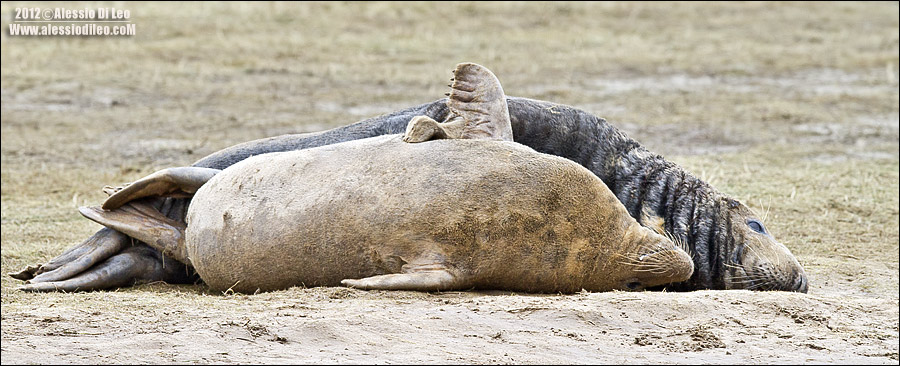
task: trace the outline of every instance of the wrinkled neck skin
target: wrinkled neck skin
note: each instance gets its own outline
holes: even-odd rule
[[[611,188],[633,217],[643,224],[649,214],[663,219],[663,228],[668,236],[683,244],[692,256],[695,264],[694,274],[689,281],[666,286],[671,290],[728,289],[726,278],[734,276],[733,270],[727,266],[729,255],[735,248],[734,236],[731,232],[731,216],[724,213],[722,203],[725,196],[701,180],[685,172],[681,168],[657,155],[651,154],[642,148],[637,148],[623,155],[613,179],[608,180],[616,188]]]

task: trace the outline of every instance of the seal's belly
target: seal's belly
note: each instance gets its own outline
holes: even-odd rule
[[[535,262],[549,271],[563,271],[576,253],[556,251],[551,256],[544,252],[555,243],[570,243],[574,237],[587,235],[578,215],[583,209],[578,194],[569,194],[567,187],[596,184],[590,172],[571,174],[567,160],[536,153],[516,143],[467,140],[441,140],[417,144],[402,143],[397,136],[386,136],[302,151],[261,155],[246,160],[223,171],[196,192],[187,215],[186,243],[190,259],[198,273],[213,289],[247,292],[287,288],[296,285],[337,285],[343,279],[401,272],[403,265],[447,260],[481,273],[493,272],[496,277],[522,278],[522,262]],[[451,258],[432,258],[437,253]]]

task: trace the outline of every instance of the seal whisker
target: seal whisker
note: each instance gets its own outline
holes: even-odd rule
[[[765,257],[768,263],[780,263],[782,259],[784,259],[786,255],[784,252],[780,251],[771,251],[769,253],[775,256],[778,261],[772,261],[772,258],[767,255]],[[755,237],[754,239],[761,245],[759,246],[763,246],[764,244],[761,238],[759,238]]]
[[[738,288],[747,289],[749,286],[746,285],[752,285],[754,282],[750,280],[745,280],[743,281],[738,281],[732,282],[733,287],[731,288]]]
[[[763,254],[762,254],[758,251],[752,246],[747,244],[746,248],[748,248],[753,254],[755,256],[761,259],[766,263],[772,263],[770,259],[767,255]],[[757,238],[753,238],[759,243],[761,243],[759,239]]]
[[[643,261],[621,255],[618,257],[626,259],[618,261],[618,264],[626,266],[632,266],[634,271],[639,272],[645,272],[658,274],[662,274],[670,272],[670,268],[665,265],[666,261],[660,261],[656,260],[650,261]]]
[[[653,264],[652,263],[637,261],[639,260],[630,259],[629,260],[623,261],[619,261],[618,264],[622,265],[631,266],[639,268],[645,268],[653,266]]]
[[[644,268],[634,269],[634,271],[639,272],[645,272],[649,273],[660,274],[666,273],[669,271],[668,270],[662,267],[656,267],[652,268]]]
[[[752,274],[746,274],[744,275],[732,275],[728,276],[728,278],[739,279],[758,279],[759,277],[758,275]]]
[[[668,239],[674,243],[676,247],[686,252],[689,256],[693,257],[692,251],[689,245],[683,240],[671,233],[667,232],[663,232],[663,235]]]
[[[773,285],[772,282],[767,280],[768,281],[763,281],[746,288],[748,290],[756,290],[769,291],[773,289]]]
[[[771,263],[770,259],[767,254],[763,253],[761,255],[760,252],[756,251],[753,246],[748,246],[753,253],[759,257],[765,260],[766,263]],[[756,241],[757,245],[762,246],[763,244],[760,238],[753,236],[755,237],[751,237]]]
[[[729,275],[728,278],[731,279],[735,279],[742,280],[746,279],[753,280],[758,280],[763,278],[764,277],[757,275],[759,274],[751,273],[746,273],[748,274],[740,275]]]
[[[765,263],[773,267],[762,268],[764,274],[763,278],[765,279],[764,283],[767,284],[767,288],[763,290],[777,290],[783,281],[779,279],[785,276],[779,276],[780,271],[773,265],[776,263],[781,263],[782,258],[780,252],[776,251],[774,253],[778,261],[773,261],[768,252],[762,252],[760,256],[760,251],[753,250],[751,246],[751,250],[756,255],[763,259]],[[760,246],[763,246],[761,239],[754,237],[754,238]]]
[[[731,280],[733,284],[738,284],[743,285],[757,283],[758,281],[753,278],[741,278],[739,279],[729,279]]]
[[[764,286],[765,282],[761,282],[753,284],[752,285],[745,288],[745,289],[750,290],[759,289],[763,284]]]
[[[771,281],[769,277],[759,273],[755,268],[746,268],[744,267],[726,263],[727,267],[736,269],[740,269],[743,275],[737,273],[726,275],[727,280],[734,285],[750,290],[758,288],[767,284]]]

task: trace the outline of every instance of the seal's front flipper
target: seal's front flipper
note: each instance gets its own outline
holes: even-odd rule
[[[343,279],[340,284],[350,287],[367,290],[398,290],[421,291],[438,291],[462,289],[466,288],[466,283],[459,272],[439,264],[404,268],[404,273],[373,276],[356,280],[352,279]]]
[[[130,202],[115,210],[107,210],[97,207],[82,207],[78,210],[86,217],[109,228],[113,229],[145,243],[158,250],[163,254],[187,265],[191,265],[184,244],[184,236],[185,224],[171,219],[145,203],[137,202]]]
[[[403,141],[410,143],[416,143],[439,139],[458,139],[462,137],[463,129],[465,126],[465,121],[461,119],[453,122],[443,123],[439,123],[430,117],[422,115],[414,117],[408,124],[406,131],[403,137]]]
[[[129,185],[120,190],[114,192],[104,203],[102,208],[108,210],[116,209],[128,202],[145,197],[185,194],[189,195],[195,193],[199,188],[220,171],[216,169],[193,167],[179,167],[160,170]]]

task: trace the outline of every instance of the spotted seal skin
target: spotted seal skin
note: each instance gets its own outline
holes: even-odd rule
[[[791,252],[767,231],[758,216],[743,204],[730,198],[678,166],[647,150],[602,119],[584,111],[555,103],[508,96],[507,101],[514,139],[540,152],[567,158],[587,168],[604,181],[634,217],[645,226],[663,229],[666,235],[686,245],[693,254],[695,270],[690,280],[666,287],[673,290],[725,289],[781,290],[807,292],[808,284],[805,272]],[[449,115],[446,98],[330,130],[307,134],[284,135],[243,143],[212,154],[196,162],[193,166],[223,169],[250,156],[271,152],[299,150],[381,135],[403,133],[411,118],[422,115],[442,121]],[[103,229],[85,242],[41,266],[32,266],[14,275],[18,278],[41,282],[65,279],[117,256],[126,245],[128,238]],[[196,279],[185,267],[177,264],[162,266],[163,257],[152,250],[131,260],[148,270],[132,271],[145,275],[133,278],[133,282],[160,280],[176,283],[192,281]],[[182,219],[188,200],[168,198],[153,202],[168,216]]]

